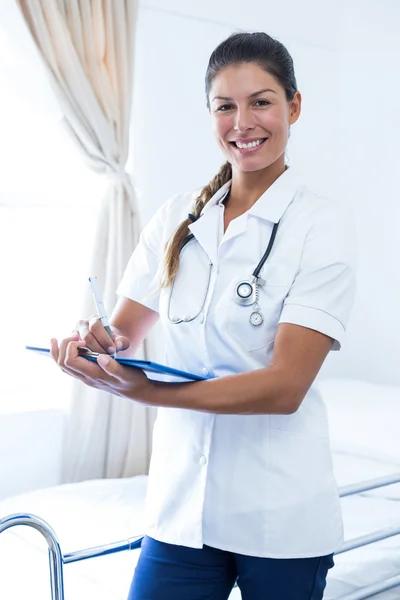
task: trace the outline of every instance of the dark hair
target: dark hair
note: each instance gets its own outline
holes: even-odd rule
[[[287,101],[291,102],[297,90],[297,85],[292,57],[284,45],[264,32],[239,32],[231,35],[217,46],[210,56],[205,78],[205,87],[207,106],[210,111],[209,96],[212,84],[216,76],[226,67],[237,64],[250,63],[256,64],[273,76],[285,91]],[[204,187],[195,201],[191,215],[180,224],[168,243],[166,252],[164,277],[161,288],[168,287],[173,281],[179,266],[179,255],[182,242],[190,232],[188,225],[195,219],[199,217],[202,210],[207,203],[220,188],[232,178],[232,168],[230,163],[226,162],[220,169],[216,176]]]

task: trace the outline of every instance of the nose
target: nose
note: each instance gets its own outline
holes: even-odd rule
[[[234,122],[234,130],[240,133],[244,133],[250,130],[254,129],[255,125],[254,116],[250,110],[242,109],[238,109],[235,115]]]

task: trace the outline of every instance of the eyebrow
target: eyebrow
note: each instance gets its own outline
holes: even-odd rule
[[[248,97],[251,98],[252,98],[260,94],[268,92],[272,92],[276,94],[277,93],[275,90],[268,88],[266,88],[253,93]],[[220,100],[229,101],[233,101],[234,99],[230,97],[215,96],[212,101],[219,99]]]

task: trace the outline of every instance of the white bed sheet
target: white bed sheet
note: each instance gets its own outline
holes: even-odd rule
[[[400,387],[396,386],[376,384],[365,381],[346,379],[323,379],[318,381],[327,408],[336,479],[339,486],[400,472],[400,448],[399,435],[400,409]],[[400,574],[400,535],[335,557],[335,566],[329,574],[324,599],[330,600],[386,578]],[[384,527],[400,525],[400,483],[342,499],[342,505],[346,539],[351,539]],[[400,600],[400,587],[373,596],[375,600]]]

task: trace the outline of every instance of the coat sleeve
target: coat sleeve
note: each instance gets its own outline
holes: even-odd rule
[[[352,215],[330,202],[313,223],[306,236],[298,271],[284,303],[279,322],[292,323],[319,331],[335,339],[331,350],[340,350],[354,302],[356,287],[356,279],[357,257],[355,237],[355,229]]]
[[[171,206],[177,198],[173,197],[163,204],[156,212],[142,231],[137,245],[130,258],[121,281],[116,291],[118,295],[127,297],[159,313],[160,288],[164,264],[164,249],[167,238],[167,225],[170,219]]]

